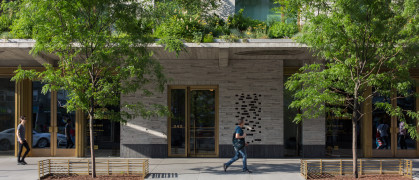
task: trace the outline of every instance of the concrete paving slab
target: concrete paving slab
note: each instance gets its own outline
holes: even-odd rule
[[[150,166],[149,164],[150,173],[146,179],[151,180],[168,180],[172,179],[189,180],[229,180],[233,179],[242,180],[300,180],[304,178],[299,174],[300,172],[299,159],[248,159],[248,168],[254,172],[251,174],[241,172],[242,167],[242,163],[241,159],[232,164],[225,173],[223,170],[222,164],[228,161],[230,159],[222,158],[166,158],[164,159],[150,159]],[[50,157],[38,157],[34,158],[30,157],[27,158],[28,165],[17,165],[15,157],[9,156],[0,156],[0,180],[34,180],[38,179],[38,169],[37,162],[43,159],[52,158]],[[414,161],[413,178],[419,180],[419,159],[411,159]]]
[[[191,180],[229,180],[233,179],[244,180],[251,180],[255,179],[259,180],[282,179],[303,179],[299,174],[299,159],[248,159],[248,168],[252,170],[252,174],[245,173],[241,172],[242,166],[241,158],[237,161],[224,172],[222,165],[230,159],[220,158],[167,158],[165,159],[150,159],[150,163],[149,167],[150,171],[150,175],[145,179],[156,180],[168,180],[172,179]],[[34,158],[30,157],[26,158],[27,165],[17,165],[15,157],[9,156],[0,156],[0,180],[34,180],[38,179],[38,170],[37,161],[51,157],[38,157]]]

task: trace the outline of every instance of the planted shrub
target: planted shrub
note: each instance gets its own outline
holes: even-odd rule
[[[289,38],[296,34],[298,32],[298,28],[297,24],[293,23],[277,22],[276,21],[269,29],[269,37],[272,38]]]
[[[206,43],[210,43],[214,42],[214,38],[212,34],[213,33],[208,33],[210,34],[206,34],[203,39],[203,42]]]

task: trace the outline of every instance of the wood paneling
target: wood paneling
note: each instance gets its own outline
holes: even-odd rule
[[[18,67],[0,67],[0,76],[9,76],[7,77],[13,76],[15,75],[14,71],[18,69]],[[43,67],[22,67],[22,69],[29,70],[33,69],[37,71],[43,71],[46,69]]]
[[[365,114],[362,120],[362,130],[361,137],[362,135],[361,141],[364,157],[372,157],[372,140],[371,136],[372,132],[372,98],[368,98],[364,103],[362,108],[363,108],[362,112],[365,112]],[[364,97],[366,97],[371,94],[372,89],[370,88],[368,88],[364,95]]]
[[[416,142],[416,149],[417,147],[416,152],[416,157],[418,157],[419,155],[419,139],[417,139]],[[419,109],[419,97],[417,97],[416,100],[416,110],[418,113]],[[416,93],[419,93],[419,86],[417,86],[416,89]],[[417,132],[419,132],[419,127],[417,127]],[[418,82],[419,82],[419,78],[415,80],[417,81]],[[417,119],[417,124],[419,121],[419,119]]]
[[[32,147],[32,128],[31,123],[32,125],[32,110],[30,101],[32,94],[32,90],[31,92],[32,86],[31,81],[27,80],[21,80],[23,81],[16,82],[15,89],[15,129],[16,131],[18,125],[20,122],[20,116],[26,116],[27,123],[26,121],[25,128],[26,132],[25,133],[26,139],[30,147]],[[15,143],[15,156],[17,156],[18,150],[18,143]],[[32,151],[30,151],[28,155],[28,156],[32,156]],[[15,135],[15,142],[17,142],[17,138]]]
[[[84,112],[80,110],[79,110],[77,111],[76,112],[76,121],[75,126],[76,130],[75,150],[76,148],[75,156],[78,157],[83,157],[85,156],[84,147],[84,140],[85,124],[85,119]]]

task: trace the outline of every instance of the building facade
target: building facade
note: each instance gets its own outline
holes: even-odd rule
[[[238,119],[245,120],[246,141],[250,144],[247,148],[249,157],[260,158],[303,157],[351,157],[352,139],[352,127],[350,119],[340,119],[328,114],[316,119],[306,120],[298,125],[292,122],[299,110],[287,108],[292,100],[292,93],[284,89],[284,82],[304,64],[316,62],[307,48],[289,39],[257,39],[242,43],[231,43],[223,42],[194,44],[185,42],[186,51],[178,55],[164,51],[163,47],[156,45],[149,47],[164,68],[164,72],[170,79],[164,92],[156,92],[150,97],[143,96],[140,92],[121,96],[121,103],[140,101],[146,104],[156,103],[168,106],[173,116],[169,117],[136,118],[123,125],[104,119],[95,119],[94,130],[95,148],[99,156],[140,157],[164,158],[171,157],[231,157],[234,152],[231,144],[234,128]],[[56,64],[58,58],[53,55],[45,54],[35,57],[28,54],[35,42],[29,40],[0,40],[0,154],[17,154],[15,128],[19,122],[18,116],[25,115],[28,119],[26,136],[32,148],[29,156],[69,156],[80,157],[89,156],[88,149],[87,116],[81,112],[66,112],[64,106],[67,100],[66,92],[41,93],[41,82],[27,80],[15,83],[10,80],[18,66],[27,69],[43,70],[42,63]],[[398,118],[386,116],[384,112],[374,108],[374,102],[389,101],[388,97],[374,96],[373,99],[363,104],[363,111],[367,113],[358,126],[358,149],[361,157],[419,157],[418,141],[407,136],[405,149],[398,141],[399,123]],[[224,18],[241,8],[248,8],[247,15],[262,20],[269,20],[278,15],[268,13],[273,5],[272,0],[264,0],[256,3],[250,0],[225,0],[218,13]],[[389,145],[387,149],[376,149],[375,133],[380,120],[389,125]],[[419,110],[419,98],[409,97],[391,102],[412,110]],[[64,134],[65,127],[71,126],[71,136],[74,146],[69,147]],[[419,79],[419,70],[415,69],[410,72],[414,78]],[[411,91],[419,92],[419,87],[412,87]],[[414,124],[418,121],[410,119],[407,123]]]

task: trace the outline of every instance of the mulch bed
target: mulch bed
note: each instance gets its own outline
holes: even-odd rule
[[[144,178],[140,175],[122,175],[124,174],[118,175],[97,175],[97,177],[96,178],[92,178],[91,175],[78,175],[74,174],[68,175],[63,175],[59,174],[61,175],[50,175],[44,178],[41,179],[46,180],[56,179],[65,180],[94,180],[92,179],[96,180],[98,179],[103,180],[101,179],[108,180],[143,180]]]
[[[405,177],[400,175],[363,175],[358,178],[358,179],[367,180],[411,180],[412,178]],[[317,180],[354,180],[356,179],[351,176],[333,176],[335,177],[330,177],[326,178],[316,179]]]

